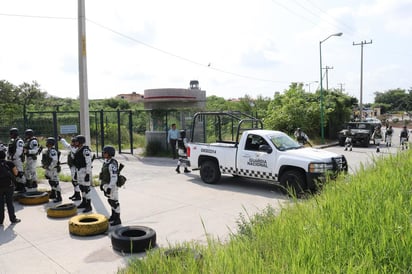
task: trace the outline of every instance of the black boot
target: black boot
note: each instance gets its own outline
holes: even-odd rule
[[[82,202],[76,207],[79,208],[85,208],[86,207],[86,203],[87,203],[85,198],[83,198]]]
[[[60,191],[56,191],[56,198],[52,201],[56,203],[58,202],[61,202],[62,201],[61,192]]]
[[[19,193],[25,193],[26,191],[25,184],[23,183],[17,183],[16,186],[16,191]]]
[[[185,173],[190,173],[191,171],[186,168],[188,167],[185,167],[184,172]]]
[[[176,172],[180,174],[180,166],[176,166],[178,167],[175,169]]]
[[[92,211],[91,201],[92,200],[88,199],[86,201],[86,206],[84,208],[83,213],[86,213]]]
[[[110,222],[114,221],[115,217],[115,212],[112,208],[112,212],[110,218],[107,220]]]
[[[118,213],[114,212],[114,220],[110,222],[110,225],[113,226],[119,225],[121,224],[120,213]]]
[[[75,192],[74,193],[71,197],[68,198],[71,199],[72,201],[76,201],[81,200],[81,197],[80,192],[77,191]]]
[[[49,196],[49,199],[56,199],[57,198],[56,194],[56,190],[52,189]]]

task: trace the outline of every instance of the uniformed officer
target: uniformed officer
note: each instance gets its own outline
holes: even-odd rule
[[[101,171],[99,175],[101,181],[100,190],[104,191],[104,195],[108,198],[108,202],[111,207],[111,215],[109,219],[109,222],[112,226],[121,224],[120,213],[120,206],[118,194],[118,188],[117,184],[118,176],[118,168],[119,170],[118,162],[113,158],[115,155],[115,148],[112,146],[105,146],[103,149],[103,154],[104,160]]]
[[[23,164],[25,160],[24,149],[24,143],[23,139],[19,137],[18,128],[11,128],[9,132],[10,140],[8,146],[7,155],[7,159],[13,162],[17,169],[18,173],[16,177],[16,191],[21,192],[26,192],[25,186],[26,180],[24,173]]]
[[[59,135],[59,138],[61,142],[69,151],[68,155],[67,156],[67,163],[70,169],[72,181],[72,183],[74,190],[74,194],[68,198],[74,201],[82,200],[81,199],[80,188],[77,179],[76,168],[74,165],[74,156],[76,152],[77,148],[75,144],[76,144],[76,138],[74,137],[71,138],[71,143],[69,144],[63,137],[62,139]]]
[[[187,158],[187,141],[186,134],[185,130],[180,130],[180,136],[177,141],[177,145],[179,158],[178,161],[176,171],[178,173],[180,173],[180,166],[183,165],[184,167],[184,173],[188,173],[190,172],[189,168],[188,170],[189,162]]]
[[[55,197],[54,198],[53,202],[57,203],[62,201],[61,188],[59,184],[59,180],[58,173],[60,170],[59,153],[55,147],[56,142],[53,137],[49,137],[46,141],[46,145],[47,149],[42,153],[42,157],[41,162],[42,162],[42,166],[45,170],[45,176],[49,183],[51,187],[52,191],[51,198]]]
[[[77,179],[80,189],[82,196],[82,202],[76,207],[80,208],[84,208],[83,213],[92,211],[90,190],[91,184],[92,160],[90,148],[85,144],[86,140],[85,136],[81,135],[76,135],[75,145],[77,149],[74,155],[74,165],[76,168]]]
[[[36,169],[37,161],[37,156],[39,153],[39,145],[37,139],[34,135],[34,131],[31,129],[26,129],[25,134],[25,140],[24,153],[26,157],[25,173],[26,181],[26,187],[29,188],[37,188],[37,173]]]

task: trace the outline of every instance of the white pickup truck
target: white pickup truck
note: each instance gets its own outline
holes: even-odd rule
[[[340,155],[320,149],[311,148],[302,146],[283,132],[271,130],[254,129],[258,127],[262,128],[262,123],[255,118],[241,119],[239,113],[215,112],[200,112],[195,114],[192,125],[191,136],[187,149],[188,159],[193,170],[200,169],[200,176],[205,183],[212,184],[217,183],[220,179],[222,174],[259,179],[278,184],[296,194],[317,189],[320,183],[326,179],[327,174],[333,176],[342,171],[347,171],[348,167],[346,159],[343,155]],[[214,142],[206,142],[206,139],[214,138]],[[206,133],[210,130],[214,133]],[[252,126],[247,129],[246,125]]]

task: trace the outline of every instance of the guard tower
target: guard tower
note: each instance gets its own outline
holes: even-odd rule
[[[171,120],[176,121],[179,129],[187,129],[191,127],[187,123],[188,118],[195,112],[205,110],[206,106],[206,92],[199,87],[199,80],[191,80],[188,88],[170,88],[148,89],[144,91],[144,107],[146,110],[150,110],[150,127],[148,131],[146,131],[146,139],[149,141],[158,141],[167,148],[167,132],[171,124]]]

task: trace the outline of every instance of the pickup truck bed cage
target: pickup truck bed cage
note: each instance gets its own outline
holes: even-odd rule
[[[234,144],[237,146],[240,137],[243,131],[255,129],[263,129],[263,124],[261,120],[240,111],[223,111],[221,112],[199,112],[194,115],[192,124],[190,140],[193,142],[206,143],[208,139],[215,138],[212,142]]]

